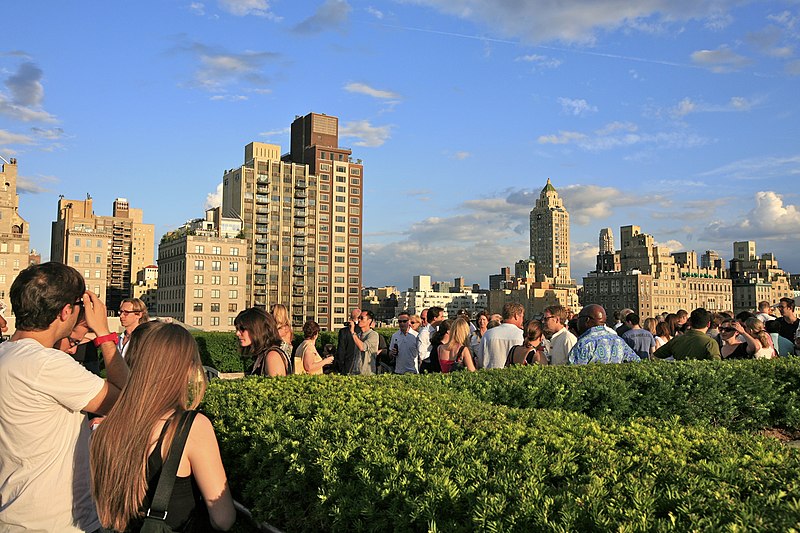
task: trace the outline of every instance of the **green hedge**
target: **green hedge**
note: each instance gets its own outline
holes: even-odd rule
[[[225,373],[232,372],[243,372],[245,368],[245,362],[240,355],[238,351],[238,341],[234,333],[228,332],[213,332],[191,331],[198,345],[200,355],[203,365],[211,367]]]
[[[710,361],[545,367],[538,366],[445,375],[405,376],[401,379],[410,386],[426,390],[466,392],[477,401],[526,409],[558,409],[585,414],[595,418],[609,417],[620,421],[641,417],[667,419],[678,416],[686,424],[709,424],[739,431],[776,427],[800,429],[800,358],[785,358],[777,360]]]
[[[474,394],[478,386],[464,376],[418,376],[413,379],[303,376],[273,379],[250,378],[233,382],[212,382],[203,405],[213,419],[234,493],[261,519],[285,531],[693,531],[718,530],[785,531],[800,525],[800,455],[771,439],[710,427],[683,426],[677,419],[600,420],[562,410],[520,409],[479,401]],[[485,378],[496,398],[505,372],[511,383],[533,379],[524,371],[481,372],[473,379]],[[584,368],[586,380],[572,385],[584,388],[595,369]],[[562,368],[565,379],[580,375]],[[627,367],[614,367],[629,376]]]

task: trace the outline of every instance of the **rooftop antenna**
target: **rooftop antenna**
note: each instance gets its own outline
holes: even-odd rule
[[[2,156],[0,156],[0,160],[2,160],[5,164],[9,164],[11,163]]]

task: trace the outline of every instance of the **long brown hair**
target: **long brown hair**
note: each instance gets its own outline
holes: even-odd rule
[[[240,330],[247,330],[250,336],[251,342],[251,346],[240,347],[240,352],[245,355],[257,356],[267,349],[273,346],[280,346],[281,340],[276,321],[272,314],[268,313],[260,308],[253,307],[242,311],[237,316],[234,321],[235,327]]]
[[[176,324],[150,322],[136,328],[132,334],[127,359],[130,365],[130,377],[115,405],[93,435],[90,450],[92,493],[101,523],[106,528],[124,532],[130,520],[140,516],[140,508],[147,489],[146,466],[150,448],[154,443],[152,434],[160,420],[174,411],[176,415],[199,404],[205,392],[206,383],[196,341],[187,330]],[[164,442],[165,450],[175,433],[178,416],[173,416]]]

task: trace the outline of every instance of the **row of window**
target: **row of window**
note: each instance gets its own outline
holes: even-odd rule
[[[205,279],[203,275],[193,275],[193,281],[195,285],[203,284]],[[221,285],[221,276],[212,275],[210,277],[210,281],[212,285]],[[229,276],[228,285],[238,285],[238,276]]]
[[[205,270],[205,260],[194,260],[194,270]],[[221,261],[211,261],[211,271],[221,271]],[[229,262],[229,266],[228,270],[232,272],[238,272],[239,268],[239,262]]]
[[[211,303],[209,307],[210,312],[215,313],[221,312],[221,303]],[[204,308],[204,304],[199,302],[193,302],[193,312],[202,312]],[[238,303],[229,303],[228,306],[227,312],[232,313],[237,312],[238,308]]]
[[[211,253],[214,255],[222,255],[222,247],[218,246],[211,246]],[[230,247],[228,255],[235,256],[239,255],[239,247]],[[205,253],[205,245],[195,245],[195,253],[201,254]]]

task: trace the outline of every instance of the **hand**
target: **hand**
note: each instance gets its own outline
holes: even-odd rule
[[[736,321],[732,322],[734,328],[737,332],[739,334],[745,334],[745,331],[743,327],[740,322]]]
[[[106,335],[111,332],[108,324],[107,313],[107,309],[105,305],[95,293],[87,290],[82,297],[84,304],[85,315],[87,324],[92,331],[99,337]]]
[[[333,362],[334,360],[334,356],[330,355],[332,356],[328,356],[325,358],[326,364],[329,364]]]

